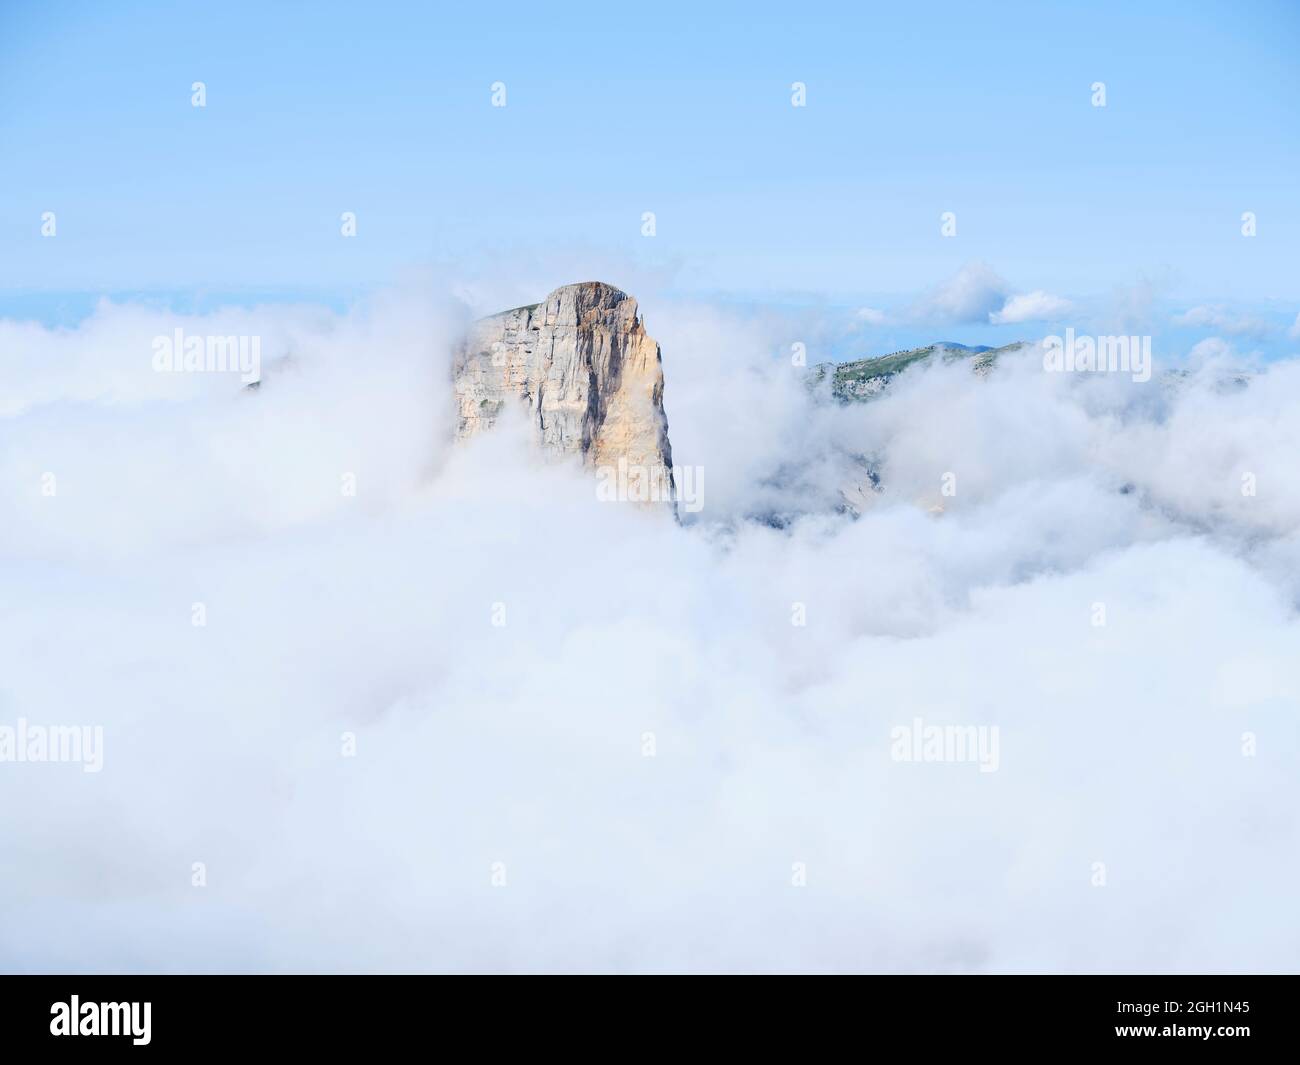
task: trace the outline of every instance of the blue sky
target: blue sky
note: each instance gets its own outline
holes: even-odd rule
[[[846,301],[920,291],[975,260],[989,263],[1015,287],[1084,296],[1150,278],[1186,300],[1300,302],[1300,122],[1300,5],[1293,3],[886,4],[562,5],[32,3],[6,1],[0,9],[0,284],[9,293],[0,312],[54,307],[74,293],[233,292],[337,298],[388,282],[428,261],[482,276],[561,250],[575,263],[626,262],[665,273],[678,291],[760,298],[814,293]],[[340,237],[340,212],[357,213],[358,237]],[[957,213],[958,236],[940,237],[941,212]],[[1258,237],[1240,236],[1241,212],[1257,213]],[[43,211],[57,213],[57,240],[40,236]],[[207,107],[191,107],[191,82],[206,82]],[[807,107],[791,107],[792,82],[807,84]],[[1106,82],[1107,107],[1091,106],[1092,82]],[[490,85],[505,82],[507,107],[491,107]],[[642,212],[656,213],[656,236],[641,236]]]

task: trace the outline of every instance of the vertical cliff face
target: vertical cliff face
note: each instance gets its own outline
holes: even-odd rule
[[[454,382],[458,411],[457,437],[464,439],[492,426],[507,405],[521,404],[531,420],[539,445],[551,456],[575,455],[594,468],[618,469],[625,463],[633,493],[640,478],[661,477],[671,487],[671,451],[663,405],[663,377],[659,346],[646,332],[633,297],[604,283],[587,282],[559,287],[538,304],[507,311],[475,322],[454,360]]]

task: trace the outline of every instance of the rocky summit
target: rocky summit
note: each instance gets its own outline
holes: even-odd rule
[[[519,404],[532,424],[540,448],[552,457],[575,456],[596,469],[624,469],[635,494],[640,480],[672,480],[672,456],[663,404],[664,381],[659,345],[647,334],[635,299],[615,287],[599,282],[585,282],[558,287],[539,303],[502,312],[475,322],[453,360],[454,386],[458,409],[457,436],[462,440],[491,427],[508,405]]]

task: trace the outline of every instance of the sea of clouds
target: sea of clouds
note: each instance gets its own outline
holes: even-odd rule
[[[679,524],[663,511],[598,501],[590,471],[539,462],[519,422],[457,448],[447,354],[470,312],[422,292],[392,291],[346,313],[283,305],[186,317],[139,305],[106,303],[75,329],[0,321],[0,722],[103,726],[102,771],[66,764],[0,763],[0,969],[23,971],[1293,971],[1300,967],[1300,530],[1300,359],[1273,361],[1239,384],[1227,341],[1174,355],[1187,374],[1136,385],[1128,376],[1048,374],[1031,346],[981,380],[961,362],[911,370],[873,402],[842,408],[807,388],[780,321],[664,299],[644,309],[663,353],[674,460],[705,469],[705,509]],[[237,375],[153,373],[150,341],[175,330],[261,336],[262,386],[245,390]],[[914,722],[998,727],[999,767],[894,761],[890,731]],[[859,519],[835,511],[848,453],[871,457],[882,484]],[[786,528],[751,519],[780,510]]]

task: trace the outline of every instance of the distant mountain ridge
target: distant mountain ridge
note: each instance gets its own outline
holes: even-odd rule
[[[949,342],[938,342],[922,347],[840,363],[821,363],[810,368],[809,387],[817,387],[829,377],[831,395],[841,402],[852,402],[870,399],[882,392],[891,380],[912,366],[929,361],[937,354],[945,363],[969,358],[972,371],[981,377],[991,370],[1000,355],[1023,347],[1026,342],[1019,341],[999,347],[971,346]]]

